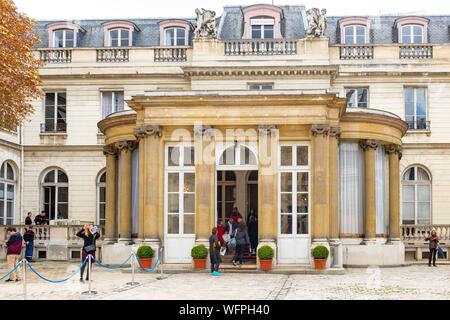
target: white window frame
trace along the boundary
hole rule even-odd
[[[106,169],[103,169],[99,174],[97,178],[96,184],[97,198],[97,224],[101,226],[100,209],[101,204],[104,204],[105,206],[105,219],[103,220],[106,220],[106,182],[101,182],[101,178],[105,173],[105,178],[106,176]],[[101,202],[100,199],[100,188],[105,188],[105,202]]]
[[[116,47],[128,47],[132,45],[131,40],[132,42],[132,33],[130,29],[129,29],[118,27],[119,28],[114,28],[108,29],[108,34],[109,44],[108,42],[109,47],[113,47],[112,44],[113,39],[111,34],[112,32],[117,30],[118,31],[118,35],[117,42],[118,40],[117,46],[113,46]],[[124,31],[128,32],[128,42],[127,46],[123,46],[121,45],[122,39],[122,31]]]
[[[417,112],[417,92],[420,88],[420,90],[424,90],[425,100],[425,106],[426,110],[425,121],[428,122],[429,120],[429,111],[428,92],[428,88],[426,87],[404,87],[404,117],[405,121],[407,121],[406,106],[407,101],[406,100],[406,90],[413,90],[413,94],[414,100],[413,102],[414,106],[414,111],[413,118],[414,128],[408,128],[408,130],[427,130],[425,129],[419,129],[417,128],[418,120],[417,122],[418,117]]]
[[[269,17],[262,17],[260,18],[253,18],[250,20],[251,24],[250,29],[250,35],[251,39],[274,39],[275,37],[275,18]],[[253,38],[253,27],[256,26],[260,26],[261,28],[261,37],[259,38]],[[272,27],[273,37],[271,38],[265,38],[264,35],[266,26],[270,26]]]
[[[350,90],[354,90],[356,91],[354,95],[354,101],[348,101],[347,103],[347,107],[349,108],[362,108],[366,109],[369,108],[369,87],[346,87],[345,90],[345,96],[347,96],[347,94]],[[367,106],[365,107],[360,107],[359,105],[358,96],[359,90],[366,90],[367,92],[366,97],[367,95],[367,103],[366,101]],[[349,103],[353,103],[354,105],[353,107],[349,107]]]
[[[403,171],[401,179],[401,194],[400,192],[402,198],[401,203],[402,210],[401,211],[401,224],[403,224],[403,206],[404,202],[403,197],[403,186],[414,186],[414,225],[418,225],[418,203],[429,203],[429,212],[430,210],[429,219],[429,223],[427,224],[432,224],[432,177],[430,173],[427,169],[422,166],[418,165],[414,165],[407,168]],[[428,202],[422,201],[418,201],[418,186],[428,186],[429,188],[430,199]],[[429,180],[417,180],[417,171],[418,167],[427,173]],[[412,167],[414,170],[414,174],[415,180],[405,180],[404,176]]]
[[[164,29],[164,42],[165,46],[186,46],[186,32],[187,32],[186,28],[182,27],[176,27],[178,26],[170,27],[170,26]],[[167,43],[168,40],[167,35],[167,31],[169,31],[170,30],[174,30],[174,39],[175,44],[172,45]],[[177,34],[178,30],[183,30],[184,32],[183,40],[183,44],[177,44],[177,40],[178,40]]]
[[[248,144],[240,142],[218,142],[216,145],[216,171],[239,170],[258,170],[258,148],[256,142],[249,142]],[[235,160],[234,164],[221,164],[220,160],[224,152],[229,148],[234,146]],[[245,147],[249,149],[250,154],[254,154],[253,155],[255,159],[255,164],[245,164],[241,159],[241,147]]]
[[[45,170],[42,176],[40,184],[41,196],[41,210],[44,210],[45,202],[45,193],[44,188],[54,186],[55,188],[55,218],[51,219],[51,212],[45,212],[48,216],[49,221],[66,220],[64,219],[60,219],[58,215],[58,204],[63,203],[61,204],[67,203],[67,219],[70,219],[70,210],[69,177],[65,171],[56,167]],[[59,188],[66,187],[67,189],[67,202],[60,202],[58,198],[59,196]],[[68,182],[58,182],[58,171],[62,172],[66,175]],[[44,182],[46,176],[53,171],[54,173],[54,182]]]
[[[424,44],[425,42],[425,37],[424,32],[425,28],[423,25],[417,24],[405,24],[407,25],[402,25],[400,29],[400,42],[403,44]],[[414,40],[415,35],[414,32],[414,27],[420,27],[421,29],[421,39],[422,41],[418,43],[415,43]],[[410,28],[409,42],[404,42],[403,33],[404,28]]]
[[[53,133],[57,132],[56,133],[60,132],[65,133],[67,132],[67,123],[68,125],[67,118],[67,92],[62,90],[58,91],[58,90],[54,91],[47,91],[45,92],[43,101],[44,102],[43,111],[43,120],[44,130],[40,130],[45,133],[48,133],[46,132]],[[49,132],[46,128],[46,111],[47,103],[46,98],[45,96],[48,94],[53,94],[54,96],[54,108],[53,112],[54,120],[53,126],[54,130]],[[64,94],[66,99],[65,106],[65,117],[64,121],[65,125],[65,130],[58,130],[58,95],[60,94]]]
[[[300,143],[280,142],[278,149],[278,212],[277,210],[278,218],[278,236],[282,238],[289,238],[293,237],[302,238],[311,238],[311,226],[312,208],[311,195],[312,191],[311,186],[311,146],[308,142]],[[282,173],[290,173],[292,176],[292,191],[290,192],[292,195],[292,212],[285,214],[281,213],[281,179]],[[297,173],[308,173],[308,213],[297,212],[297,193],[305,193],[297,190]],[[292,165],[281,165],[281,148],[287,146],[293,147],[292,158]],[[298,215],[308,215],[308,233],[304,234],[297,234],[297,221]],[[292,227],[290,235],[281,233],[281,215],[292,215]],[[304,147],[308,147],[308,165],[297,165],[297,147]]]
[[[0,174],[0,184],[4,185],[4,197],[2,200],[4,201],[3,206],[3,217],[0,217],[3,219],[4,225],[10,225],[15,223],[16,217],[16,209],[17,187],[17,176],[15,168],[9,161],[5,161],[1,166],[0,164],[0,170],[3,166],[4,171]],[[12,203],[12,223],[8,223],[7,211],[8,203]],[[8,186],[12,186],[13,190],[13,197],[12,201],[7,199]],[[8,164],[11,168],[13,173],[13,179],[8,179],[7,174],[7,170]],[[1,177],[3,175],[5,177]]]
[[[67,46],[67,42],[66,44],[67,38],[67,31],[72,31],[73,33],[73,39],[72,37],[73,46],[69,48],[73,48],[76,46],[75,39],[76,35],[76,31],[72,29],[57,29],[53,31],[53,47],[56,48],[61,48],[57,46],[56,39],[56,35],[55,37],[56,32],[63,31],[63,48],[66,48]]]
[[[367,26],[363,25],[355,24],[351,24],[353,25],[348,25],[344,26],[343,39],[343,44],[354,45],[358,45],[357,40],[357,28],[360,27],[364,28],[364,40],[363,44],[364,44],[368,43],[367,34]],[[346,29],[349,29],[347,28],[351,28],[353,29],[352,36],[352,43],[348,43],[346,40]]]
[[[112,93],[112,112],[109,114],[112,114],[116,112],[118,112],[116,103],[115,102],[115,95],[120,92],[121,93],[122,93],[124,99],[123,105],[123,109],[119,111],[121,111],[125,110],[125,93],[123,89],[113,89],[109,90],[101,90],[100,93],[101,110],[100,111],[101,115],[100,115],[102,120],[108,116],[104,117],[103,116],[103,107],[104,109],[103,102],[103,94],[106,93]]]

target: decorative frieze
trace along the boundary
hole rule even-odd
[[[313,136],[321,135],[326,136],[328,135],[330,130],[330,126],[329,125],[325,125],[322,124],[318,125],[312,125],[311,127],[311,131]]]
[[[158,125],[145,125],[135,129],[135,136],[139,139],[144,138],[142,137],[156,135],[159,137],[163,136],[162,135],[162,127]]]
[[[136,147],[137,145],[135,141],[120,141],[115,144],[115,148],[120,152],[123,150],[133,151]]]
[[[370,139],[366,139],[368,140],[361,140],[359,143],[360,147],[365,151],[369,149],[377,149],[377,148],[379,145],[378,141]]]
[[[259,125],[258,128],[259,135],[266,135],[274,136],[276,133],[276,129],[277,131],[276,125]]]

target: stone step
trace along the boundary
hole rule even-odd
[[[256,270],[257,268],[257,267],[256,263],[250,263],[246,264],[245,262],[242,266],[235,266],[231,263],[221,263],[220,265],[220,269],[225,270]]]

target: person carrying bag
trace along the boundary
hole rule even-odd
[[[96,245],[96,241],[100,236],[99,231],[98,233],[97,227],[90,225],[85,225],[82,230],[79,231],[76,235],[84,240],[82,252],[82,262],[90,255],[95,259]],[[83,277],[84,271],[88,262],[81,267],[80,280],[83,283]],[[87,275],[86,276],[86,280],[89,280],[90,272],[91,271],[88,267]]]

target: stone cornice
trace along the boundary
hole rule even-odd
[[[126,114],[124,113],[123,115],[119,115],[112,117],[108,117],[100,121],[97,125],[103,134],[105,134],[105,130],[111,127],[123,125],[128,124],[135,124],[136,122],[136,118],[137,118],[136,114]]]
[[[396,128],[402,132],[402,136],[404,136],[408,130],[408,126],[406,122],[398,118],[392,117],[388,115],[371,113],[359,112],[352,113],[346,112],[341,119],[341,122],[359,122],[376,123],[384,125],[388,125]]]

